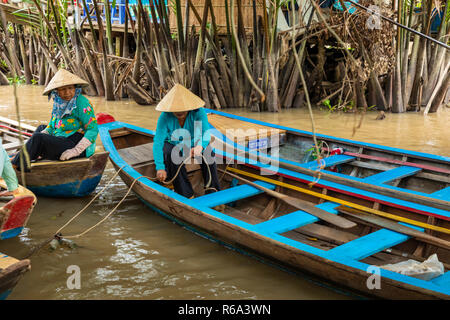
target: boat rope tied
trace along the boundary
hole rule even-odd
[[[450,234],[450,230],[446,228],[440,227],[406,218],[364,206],[337,198],[313,191],[302,188],[297,186],[282,182],[259,175],[246,172],[235,168],[229,167],[228,170],[246,176],[263,181],[276,185],[284,187],[304,193],[329,201],[350,207],[356,209],[369,213],[384,217],[389,219],[414,225],[419,227],[436,231],[448,234]]]
[[[158,179],[155,177],[141,176],[135,179],[134,180],[123,197],[113,209],[102,219],[94,225],[82,232],[76,235],[64,236],[62,235],[61,231],[71,223],[87,209],[108,187],[126,165],[123,165],[113,176],[107,183],[100,192],[95,195],[88,204],[72,217],[72,218],[56,231],[52,237],[44,241],[40,244],[34,247],[23,259],[27,259],[39,251],[43,247],[49,244],[54,251],[60,244],[64,244],[72,248],[76,247],[75,243],[69,239],[79,238],[95,228],[108,219],[117,209],[129,194],[137,181],[144,178],[154,181]],[[172,183],[178,175],[182,167],[183,167],[191,157],[187,157],[179,167],[175,175],[171,180],[162,182],[163,184],[168,185]],[[209,187],[212,180],[211,172],[208,165],[209,180],[205,187],[206,190],[214,189]],[[203,161],[206,161],[205,157],[202,154]]]
[[[82,236],[90,231],[95,228],[109,218],[117,209],[120,205],[130,193],[135,183],[142,178],[146,178],[153,181],[157,180],[157,177],[140,176],[134,180],[123,197],[118,203],[104,218],[94,225],[81,233],[76,235],[68,236],[64,236],[64,239],[69,239],[78,238]],[[114,175],[101,191],[82,209],[76,214],[64,225],[57,231],[55,233],[55,239],[59,234],[61,238],[61,231],[66,227],[73,221],[92,204],[94,200],[98,198],[98,196],[104,192],[109,185],[117,176],[120,172],[126,165],[123,165]],[[182,163],[178,168],[176,173],[173,178],[168,181],[161,182],[166,185],[170,184],[175,180],[179,173],[181,169],[191,158],[190,156],[184,159]],[[207,184],[205,185],[205,189],[215,189],[213,188],[209,188],[212,180],[212,176],[208,165],[209,179]],[[206,161],[205,157],[202,155],[203,161]]]

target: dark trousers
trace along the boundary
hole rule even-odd
[[[208,189],[205,190],[205,193],[209,193],[220,190],[220,185],[217,174],[217,167],[214,158],[214,153],[211,146],[209,144],[208,147],[203,151],[206,161],[201,157],[201,164],[200,164],[202,172],[203,180],[206,185],[209,180],[211,172],[211,182]],[[174,191],[190,199],[194,194],[191,183],[188,178],[185,166],[183,165],[178,175],[173,182]],[[172,159],[172,152],[177,152],[178,148],[174,150],[175,146],[167,142],[166,141],[163,148],[164,162],[167,173],[167,180],[171,180],[175,175],[178,169],[181,164],[175,164]],[[185,150],[184,155],[188,155],[189,150]],[[181,152],[180,150],[177,156],[181,158]]]
[[[40,157],[50,160],[58,160],[63,152],[69,149],[74,148],[83,137],[82,133],[76,133],[66,138],[64,137],[58,137],[40,132],[46,128],[46,125],[40,125],[26,143],[25,146],[31,161],[36,160]],[[11,162],[18,168],[20,168],[20,156],[21,152],[17,153]],[[85,152],[84,150],[80,157],[85,157]]]

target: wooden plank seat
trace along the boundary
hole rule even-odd
[[[149,165],[154,163],[153,148],[153,143],[147,143],[136,146],[119,149],[118,150],[119,155],[127,161],[133,168],[138,168]],[[187,174],[194,171],[200,169],[200,165],[195,163],[189,163],[184,166],[186,166]]]
[[[20,141],[14,141],[16,142],[12,142],[4,144],[3,145],[4,148],[7,152],[12,151],[13,151],[19,148],[21,145]]]
[[[341,257],[344,256],[347,258],[355,260],[360,260],[386,249],[394,246],[410,239],[410,237],[406,235],[386,229],[381,229],[368,234],[334,248],[327,252],[332,256],[337,256]],[[402,223],[399,223],[420,231],[424,230],[418,227]]]
[[[212,193],[201,196],[194,199],[195,204],[209,207],[213,207],[253,196],[263,193],[264,191],[249,185],[239,185],[227,189]],[[261,186],[274,190],[275,186],[271,184],[261,181],[255,181],[255,183]]]
[[[415,174],[421,171],[422,169],[420,168],[408,166],[399,166],[399,167],[372,175],[363,179],[364,182],[369,183],[386,183],[395,180],[407,177]]]
[[[444,199],[445,200],[449,200],[450,198],[450,187],[446,187],[446,188],[440,190],[432,193],[430,194],[438,198]]]
[[[443,274],[433,279],[431,279],[432,282],[438,285],[443,286],[449,286],[450,284],[450,271],[448,271]]]
[[[255,231],[263,233],[283,233],[290,230],[295,229],[314,222],[318,219],[303,211],[299,210],[291,213],[280,216],[270,220],[265,221],[255,225]]]
[[[301,227],[319,221],[318,218],[308,213],[300,210],[269,220],[260,223],[254,226],[255,230],[264,233],[272,232],[275,233],[281,233]],[[332,209],[337,206],[338,204],[330,202],[326,202],[315,206],[318,208],[322,209],[334,214],[339,213],[335,210]]]
[[[300,166],[313,170],[316,170],[323,165],[324,165],[325,169],[327,167],[344,163],[351,161],[355,159],[355,157],[346,155],[334,155],[325,158],[321,160],[321,164],[319,164],[316,160],[305,163]]]
[[[118,150],[119,155],[125,160],[132,166],[138,165],[144,163],[148,163],[154,161],[153,150],[153,143],[147,143],[136,146],[119,149]]]

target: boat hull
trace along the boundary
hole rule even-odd
[[[26,224],[33,210],[36,200],[34,196],[29,195],[25,196],[16,197],[10,201],[4,206],[0,210],[0,240],[12,238],[20,234],[23,228]]]
[[[0,208],[0,240],[12,238],[20,234],[27,222],[37,202],[37,198],[30,190],[19,185],[19,195],[14,197],[6,203]],[[0,178],[0,187],[6,189],[6,184],[4,180]]]
[[[295,240],[282,234],[299,226],[291,225],[283,231],[272,223],[276,219],[264,221],[276,229],[265,229],[260,226],[264,223],[253,224],[215,210],[213,205],[194,199],[188,199],[152,181],[146,176],[155,176],[143,171],[138,172],[134,167],[142,169],[148,161],[146,152],[136,153],[138,145],[148,145],[154,132],[124,123],[116,122],[100,126],[100,134],[104,146],[110,153],[110,160],[122,179],[146,205],[166,217],[182,225],[188,226],[190,230],[200,234],[207,234],[208,238],[215,239],[234,248],[239,248],[297,270],[310,273],[335,284],[372,296],[389,299],[450,299],[450,291],[448,287],[402,275],[391,271],[380,270],[380,287],[372,289],[370,284],[373,274],[369,263],[361,262],[365,257],[351,258],[346,255],[334,255],[328,251]],[[354,201],[363,202],[358,197],[342,191],[350,188],[333,184],[333,190],[327,194],[335,197],[341,195],[344,200],[351,196]],[[288,211],[285,215],[277,217],[277,222],[291,216],[303,218],[305,213]],[[389,248],[409,239],[402,236],[400,241],[385,247]],[[110,132],[114,132],[114,138],[120,146],[117,151]],[[134,163],[130,164],[124,161],[127,153]],[[134,135],[134,143],[129,145],[132,135]],[[311,180],[315,178],[306,176],[302,178]],[[354,190],[351,192],[364,193],[363,191]],[[384,198],[390,201],[395,201],[395,199]],[[376,249],[375,253],[384,249]],[[124,138],[129,134],[130,138]],[[241,165],[242,169],[247,166]]]
[[[227,222],[202,211],[194,208],[163,193],[153,190],[141,182],[136,182],[132,189],[145,205],[167,218],[180,224],[188,224],[191,230],[200,233],[206,233],[210,238],[219,240],[234,248],[241,248],[265,258],[304,272],[310,273],[340,287],[342,286],[360,293],[385,299],[450,299],[448,295],[402,283],[386,278],[382,279],[380,290],[369,290],[367,284],[372,275],[370,272],[351,267],[304,251],[295,250],[287,244],[282,243]],[[118,174],[129,187],[135,179],[123,171]],[[117,171],[120,167],[113,163]]]
[[[10,295],[17,284],[26,272],[29,271],[31,267],[29,259],[20,260],[10,257],[0,252],[0,300],[5,300]]]
[[[69,197],[82,197],[88,195],[94,191],[101,179],[108,160],[108,152],[98,152],[89,158],[84,158],[62,162],[63,161],[43,161],[32,164],[31,171],[25,174],[25,180],[28,188],[34,193],[39,196],[68,198]],[[20,171],[16,172],[20,182],[22,181]]]

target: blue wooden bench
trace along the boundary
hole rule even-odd
[[[258,232],[265,233],[281,233],[297,228],[301,227],[308,224],[316,222],[319,219],[303,211],[299,210],[270,220],[265,221],[256,225],[254,225],[253,229]]]
[[[406,235],[386,229],[380,229],[380,230],[373,232],[329,250],[328,252],[329,256],[344,257],[355,260],[360,260],[372,255],[385,249],[392,247],[409,239],[410,237]],[[420,231],[424,230],[418,227],[402,223],[399,223]]]
[[[192,200],[196,205],[201,205],[209,207],[214,207],[222,204],[226,204],[235,201],[253,196],[263,193],[264,191],[252,186],[248,185],[240,185],[223,190],[198,197]],[[271,184],[261,181],[255,181],[255,183],[266,188],[273,190],[275,189],[275,185]]]
[[[449,200],[450,198],[450,187],[446,187],[446,188],[440,190],[433,193],[431,193],[431,195],[445,200]]]
[[[398,179],[413,175],[422,170],[423,169],[415,167],[407,166],[401,166],[396,168],[375,174],[371,176],[364,178],[363,181],[367,183],[385,183]]]
[[[300,210],[294,212],[269,220],[262,222],[258,224],[254,225],[253,229],[258,232],[265,233],[283,233],[287,231],[291,230],[319,221],[318,218],[308,213]],[[338,213],[334,208],[340,204],[330,202],[326,202],[315,206],[334,214]]]
[[[443,274],[431,280],[431,282],[432,282],[438,285],[443,286],[450,286],[450,271],[448,271]]]
[[[351,161],[355,159],[355,157],[346,155],[335,155],[328,157],[321,160],[321,164],[319,164],[316,160],[305,163],[300,166],[310,169],[315,170],[324,165],[324,167],[328,167],[344,163]]]

